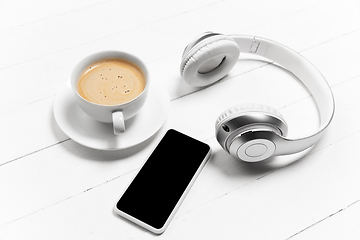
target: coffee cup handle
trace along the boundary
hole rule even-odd
[[[123,113],[121,111],[117,111],[112,113],[113,125],[114,134],[116,135],[120,135],[125,132],[125,123]]]

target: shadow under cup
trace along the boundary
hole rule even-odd
[[[125,120],[130,119],[138,113],[145,103],[147,97],[149,85],[149,74],[147,69],[143,62],[138,58],[131,54],[119,51],[105,51],[93,54],[87,57],[78,63],[72,71],[70,80],[72,88],[75,94],[76,102],[85,113],[92,118],[98,121],[108,123],[113,123],[114,130],[114,134],[118,135],[125,132]],[[89,66],[98,61],[106,59],[114,59],[125,60],[132,63],[138,67],[143,74],[145,82],[144,90],[136,97],[129,101],[121,104],[113,105],[103,105],[91,102],[81,96],[78,91],[78,83],[82,74]]]

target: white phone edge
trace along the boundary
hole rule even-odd
[[[124,212],[119,210],[117,207],[117,203],[130,185],[137,175],[138,173],[156,148],[158,144],[160,144],[161,139],[152,151],[148,156],[142,165],[137,172],[129,182],[127,186],[115,203],[113,208],[115,213],[128,220],[152,232],[156,234],[161,234],[164,232],[174,216],[189,191],[200,173],[209,159],[210,159],[211,153],[212,151],[210,146],[209,145],[209,150],[207,154],[198,168],[182,195],[163,226],[159,229],[155,228],[140,220]]]

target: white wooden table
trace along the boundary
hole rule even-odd
[[[1,140],[0,163],[0,239],[180,239],[360,239],[360,4],[359,0],[251,1],[227,0],[182,0],[178,1],[64,0],[49,1],[1,0],[0,5],[0,126]],[[336,112],[332,124],[320,142],[301,160],[296,161],[292,158],[276,159],[261,163],[249,164],[234,159],[221,148],[214,136],[214,126],[217,116],[228,107],[247,102],[265,103],[280,110],[289,124],[291,137],[317,129],[318,120],[315,105],[306,89],[292,76],[273,65],[246,59],[251,57],[245,55],[223,81],[202,90],[185,85],[179,74],[179,66],[183,50],[190,40],[206,30],[228,34],[240,33],[265,37],[287,45],[308,58],[326,77],[333,91],[336,102]],[[101,151],[82,146],[67,136],[58,125],[53,114],[53,104],[57,93],[67,80],[74,65],[85,56],[101,50],[121,50],[130,52],[142,58],[149,68],[153,82],[165,85],[171,101],[167,121],[153,137],[129,149],[114,151]],[[195,183],[166,231],[158,237],[124,220],[113,213],[113,206],[120,194],[164,133],[168,128],[173,128],[209,144],[213,151],[212,156]]]

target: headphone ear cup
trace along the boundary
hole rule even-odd
[[[241,104],[225,110],[218,118],[216,122],[216,136],[220,145],[233,156],[245,161],[252,162],[263,160],[271,156],[276,147],[274,143],[266,137],[259,136],[265,133],[270,133],[264,135],[277,134],[281,136],[286,136],[288,129],[286,122],[280,112],[273,108],[262,104]],[[257,132],[262,132],[262,134],[258,134]]]
[[[233,39],[225,35],[215,34],[208,37],[203,37],[203,40],[193,41],[197,43],[189,49],[186,47],[180,67],[180,73],[184,80],[190,85],[198,87],[209,85],[224,77],[236,63],[240,54],[240,49]]]
[[[220,114],[216,121],[216,130],[223,124],[237,117],[244,116],[248,114],[260,114],[269,116],[273,116],[283,123],[276,127],[278,130],[276,132],[283,136],[286,136],[288,129],[287,125],[281,113],[276,109],[266,105],[253,103],[247,103],[245,104],[240,104],[229,108]],[[268,124],[272,125],[272,123],[267,121],[261,122],[265,119],[259,118],[254,122],[250,122],[253,124]],[[243,124],[248,126],[249,122],[248,124],[245,120]],[[237,127],[243,127],[242,125]]]

